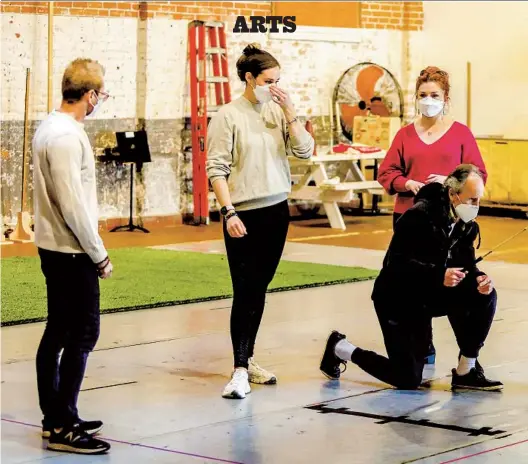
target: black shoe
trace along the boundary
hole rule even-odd
[[[346,362],[338,358],[335,354],[335,347],[338,342],[346,338],[346,336],[336,331],[332,331],[327,341],[325,350],[321,361],[320,368],[321,372],[327,377],[332,380],[336,380],[339,379],[341,373],[346,370]],[[340,369],[340,365],[343,364],[345,368],[342,372]]]
[[[487,379],[484,374],[483,370],[480,371],[473,367],[468,374],[462,375],[458,375],[455,368],[452,371],[452,388],[454,389],[458,388],[467,389],[489,391],[497,391],[502,390],[503,386],[502,382]]]
[[[59,433],[56,428],[52,430],[47,448],[54,451],[67,452],[79,454],[102,454],[107,452],[110,448],[110,444],[94,437],[81,430],[79,426],[77,425],[72,427],[60,429]]]
[[[79,419],[77,423],[80,430],[90,435],[94,435],[98,433],[103,427],[103,422],[98,420],[92,421],[86,421]],[[51,434],[52,426],[45,419],[42,422],[43,425],[42,430],[42,438],[49,438]]]

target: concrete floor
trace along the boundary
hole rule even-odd
[[[66,455],[46,451],[39,434],[40,415],[35,384],[34,356],[43,328],[43,323],[2,328],[2,463],[46,462],[51,463],[245,463],[362,464],[475,462],[480,463],[528,462],[528,353],[525,348],[528,325],[528,259],[519,265],[526,242],[521,239],[507,252],[480,266],[493,277],[499,292],[499,311],[481,359],[489,376],[505,382],[504,393],[450,392],[449,372],[456,364],[457,346],[446,318],[434,320],[434,338],[438,353],[436,369],[427,369],[426,376],[434,380],[430,389],[413,392],[395,391],[376,381],[351,364],[339,383],[327,381],[317,370],[328,331],[337,327],[359,346],[384,352],[383,343],[370,299],[371,282],[270,294],[256,350],[258,362],[276,373],[280,382],[275,386],[254,386],[252,394],[242,401],[225,400],[219,397],[231,371],[231,349],[228,329],[230,300],[102,316],[102,336],[91,358],[78,405],[84,418],[99,418],[106,421],[102,436],[113,444],[110,455],[95,457]],[[335,235],[335,231],[304,224],[294,225],[292,235],[285,251],[285,259],[379,268],[384,253],[373,246],[389,239],[390,218],[361,218],[361,234],[321,239],[322,235]],[[526,221],[485,218],[482,232],[488,247],[497,242],[526,225]],[[222,254],[222,242],[212,240],[182,244],[166,247]],[[348,240],[347,246],[327,246],[337,240]]]

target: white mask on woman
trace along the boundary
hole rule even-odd
[[[272,96],[270,90],[270,84],[262,86],[258,85],[256,85],[253,89],[256,99],[261,103],[266,103],[272,100]]]
[[[444,108],[446,102],[432,98],[431,96],[420,99],[418,103],[419,105],[419,109],[422,114],[427,117],[436,117]]]

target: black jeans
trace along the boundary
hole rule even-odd
[[[396,319],[394,315],[395,309],[387,303],[374,302],[383,335],[388,358],[369,351],[358,348],[353,352],[352,361],[369,374],[384,382],[401,389],[417,389],[421,384],[424,365],[424,360],[428,347],[428,331],[431,318],[427,315]],[[461,354],[469,358],[476,358],[488,335],[496,309],[497,297],[495,290],[488,296],[479,294],[475,287],[464,286],[459,289],[446,289],[443,300],[443,305],[449,305],[447,315],[456,337]]]
[[[90,258],[85,254],[68,254],[39,249],[41,268],[46,280],[48,312],[46,327],[37,352],[36,363],[39,400],[45,423],[55,427],[69,426],[78,420],[77,401],[85,371],[88,355],[93,349],[98,339],[100,330],[100,294],[97,270]]]
[[[428,326],[427,330],[428,332],[429,346],[427,350],[427,352],[425,356],[429,356],[437,354],[433,343],[432,320],[430,320]],[[393,216],[393,230],[394,230],[396,223],[402,215],[402,213],[395,213],[394,211]]]
[[[254,346],[264,309],[267,289],[274,276],[282,255],[287,235],[289,224],[289,211],[287,200],[274,206],[237,213],[247,229],[247,235],[241,238],[233,238],[229,235],[224,221],[224,236],[233,288],[234,297],[232,306],[230,326],[234,357],[234,367],[248,367],[248,359],[253,356]]]

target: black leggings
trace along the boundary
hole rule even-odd
[[[430,318],[421,316],[419,312],[413,317],[406,320],[396,320],[392,314],[399,310],[386,303],[374,302],[383,335],[388,358],[373,352],[357,348],[352,355],[352,361],[369,374],[384,382],[401,389],[417,389],[421,384],[424,365],[424,357],[427,353]],[[482,347],[487,337],[496,311],[497,297],[495,290],[489,295],[482,295],[476,290],[476,286],[472,288],[466,286],[459,289],[445,289],[444,303],[451,302],[447,315],[454,332],[461,354],[469,358],[477,358]]]
[[[287,200],[274,206],[237,213],[247,229],[247,235],[241,238],[233,238],[229,235],[224,221],[224,236],[232,282],[234,296],[231,314],[231,334],[234,356],[234,367],[248,367],[248,359],[253,356],[254,346],[264,309],[267,289],[274,276],[282,255],[287,235],[289,224],[289,211]]]

